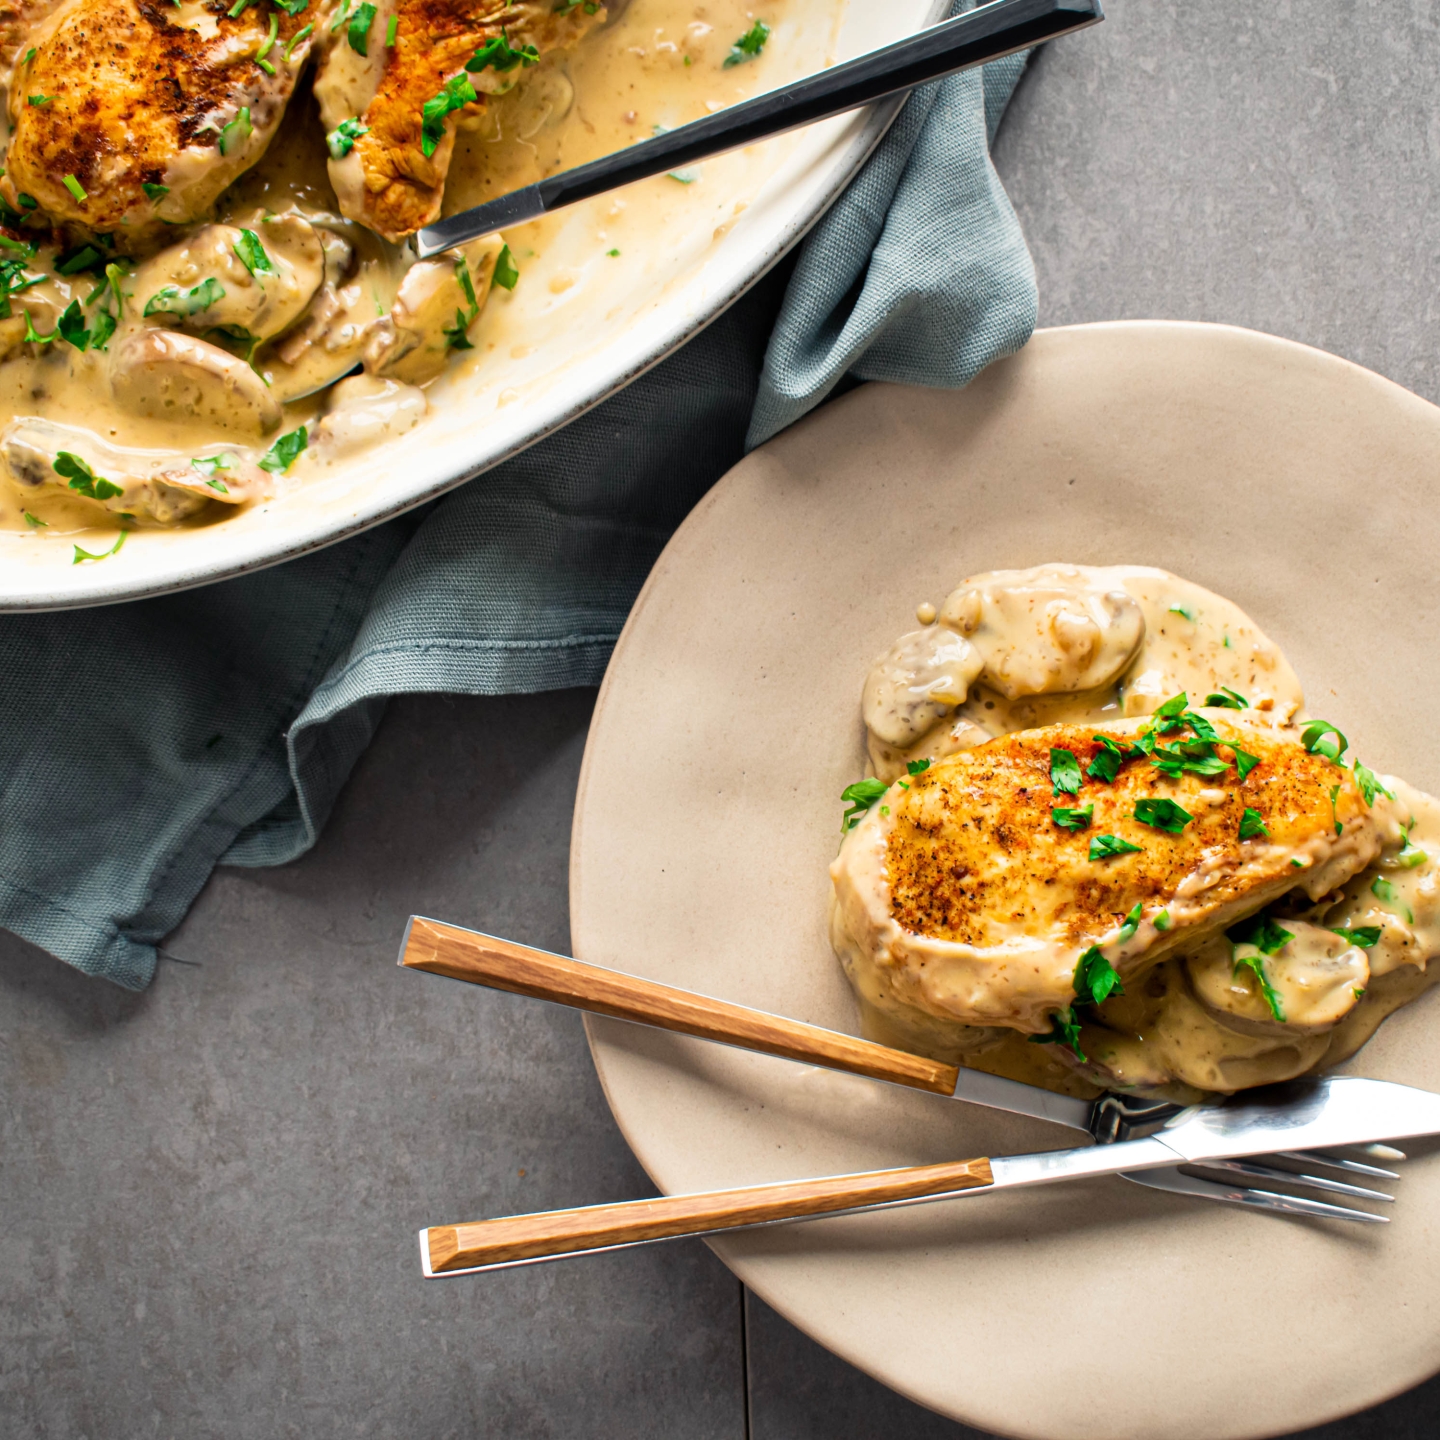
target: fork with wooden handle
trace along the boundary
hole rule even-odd
[[[1386,1082],[1352,1077],[1326,1077],[1275,1088],[1265,1097],[1249,1095],[1180,1112],[1157,1135],[1100,1146],[774,1183],[702,1194],[682,1195],[426,1228],[420,1232],[422,1268],[430,1278],[508,1267],[652,1242],[963,1197],[1074,1178],[1246,1157],[1288,1145],[1354,1145],[1411,1135],[1440,1133],[1440,1095]],[[1345,1217],[1383,1224],[1385,1216],[1350,1210]]]
[[[1124,1142],[1154,1130],[1181,1113],[1179,1105],[1108,1093],[1091,1102],[948,1064],[840,1033],[417,916],[408,924],[399,959],[402,966],[763,1053],[865,1076],[942,1096],[1051,1121],[1084,1131],[1101,1144]],[[1168,1166],[1125,1174],[1136,1183],[1255,1209],[1334,1218],[1371,1217],[1365,1212],[1303,1197],[1183,1174]],[[1249,1162],[1215,1163],[1211,1168],[1357,1198],[1390,1200],[1390,1195],[1339,1179]],[[1288,1142],[1283,1158],[1361,1178],[1398,1179],[1394,1171],[1354,1159],[1303,1151]],[[1387,1146],[1372,1146],[1370,1159],[1404,1160],[1404,1154]]]

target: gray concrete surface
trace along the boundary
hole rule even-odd
[[[644,1181],[608,1116],[572,1015],[398,971],[391,962],[405,915],[421,910],[561,949],[566,943],[565,859],[573,791],[592,696],[573,693],[496,702],[419,697],[395,703],[315,853],[283,871],[219,871],[176,936],[154,987],[137,997],[86,981],[9,936],[0,940],[0,1435],[21,1437],[513,1437],[792,1440],[964,1440],[973,1433],[914,1407],[822,1350],[741,1289],[703,1246],[676,1246],[450,1285],[418,1280],[413,1230],[443,1219],[643,1193]],[[1113,0],[1105,26],[1051,48],[1021,86],[996,154],[1037,258],[1043,323],[1144,316],[1227,320],[1324,346],[1438,399],[1434,287],[1440,162],[1440,7],[1430,0],[1335,0],[1254,7]],[[1434,1382],[1367,1413],[1308,1433],[1311,1440],[1391,1440],[1440,1434],[1440,1385]]]

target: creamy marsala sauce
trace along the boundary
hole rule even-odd
[[[269,7],[247,32],[232,37],[255,84],[241,123],[237,94],[217,101],[215,130],[192,140],[156,181],[123,197],[130,209],[106,229],[65,214],[70,191],[50,186],[37,207],[15,168],[28,156],[26,97],[68,12],[95,0],[70,0],[0,27],[0,59],[8,73],[10,180],[0,181],[0,261],[12,263],[0,325],[0,528],[55,547],[57,563],[71,563],[72,539],[99,555],[133,527],[211,524],[422,422],[428,410],[426,387],[468,350],[487,351],[485,307],[494,287],[514,288],[553,229],[543,222],[425,261],[376,231],[421,221],[372,207],[364,138],[333,142],[337,115],[380,115],[379,78],[396,14],[402,46],[415,0],[386,0],[373,8],[366,59],[349,47],[351,0],[313,0],[293,25],[279,9],[278,41],[265,50]],[[441,142],[443,213],[450,214],[713,111],[775,83],[764,49],[727,66],[734,44],[762,19],[781,27],[784,1],[758,10],[740,0],[625,0],[606,6],[516,6],[532,29],[510,34],[516,48],[533,32],[539,61],[471,75],[481,101],[441,120],[454,134]],[[684,174],[631,188],[610,207],[643,228],[648,207],[666,214],[691,177]],[[217,44],[229,34],[226,3],[186,0],[169,20]],[[222,181],[226,186],[178,224],[166,215]],[[221,120],[234,126],[224,147]]]
[[[1158,568],[1053,565],[972,577],[874,662],[861,701],[873,774],[889,788],[861,797],[833,866],[832,941],[859,998],[871,1038],[1080,1095],[1100,1085],[1181,1098],[1275,1082],[1339,1063],[1361,1047],[1384,1018],[1431,983],[1428,962],[1440,953],[1440,803],[1395,777],[1372,774],[1337,733],[1307,717],[1299,681],[1281,652],[1234,603]]]

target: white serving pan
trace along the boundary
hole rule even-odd
[[[74,565],[63,537],[0,532],[0,610],[35,610],[99,604],[162,594],[269,566],[343,539],[459,485],[531,445],[624,386],[697,333],[774,265],[840,193],[885,132],[901,102],[892,100],[707,163],[702,183],[679,188],[661,177],[642,184],[670,188],[650,215],[663,221],[626,235],[624,265],[607,257],[595,238],[610,201],[605,196],[562,213],[539,258],[527,265],[513,294],[494,292],[476,351],[430,388],[431,413],[419,429],[232,518],[196,529],[135,531],[119,554],[101,563]],[[775,84],[888,43],[942,17],[949,0],[847,0],[793,0],[771,40]]]

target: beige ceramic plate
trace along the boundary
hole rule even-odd
[[[1221,327],[1142,322],[1046,331],[959,395],[871,385],[828,408],[738,465],[687,521],[657,564],[611,664],[587,748],[572,849],[571,902],[575,953],[589,960],[831,1027],[856,1029],[856,1008],[825,939],[826,866],[838,843],[839,789],[862,773],[859,687],[869,659],[969,572],[1056,560],[1158,564],[1234,598],[1284,647],[1304,680],[1311,709],[1343,727],[1371,764],[1440,790],[1436,748],[1440,410],[1350,363],[1273,338]],[[1276,1435],[1365,1407],[1422,1380],[1440,1363],[1440,1161],[1415,1144],[1392,1226],[1363,1228],[1250,1215],[1104,1180],[753,1232],[715,1243],[723,1260],[766,1301],[838,1354],[921,1403],[986,1430],[1047,1440],[1211,1440]],[[668,1192],[1066,1145],[1071,1131],[612,1022],[591,1022],[592,1051],[616,1117],[648,1173]],[[1352,1065],[1358,1072],[1440,1089],[1440,1002],[1434,993],[1393,1019]]]

